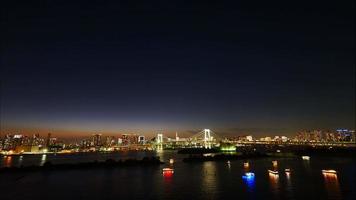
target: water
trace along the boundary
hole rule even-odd
[[[1,166],[21,165],[40,165],[47,161],[55,163],[82,162],[96,160],[136,158],[147,156],[158,155],[167,163],[160,166],[143,167],[139,166],[114,169],[99,169],[59,171],[24,173],[0,174],[0,183],[1,199],[78,199],[207,199],[304,199],[354,199],[355,195],[354,189],[356,185],[356,159],[352,158],[326,157],[311,157],[310,161],[305,161],[300,158],[283,158],[275,159],[269,158],[249,160],[249,169],[243,168],[243,161],[219,162],[185,163],[181,162],[184,155],[179,155],[173,152],[166,151],[161,153],[147,152],[126,152],[107,154],[94,153],[90,154],[68,155],[48,155],[44,157],[40,155],[6,157],[1,158]],[[278,177],[269,175],[266,169],[272,169],[272,160],[278,160],[278,169],[280,173]],[[162,176],[162,168],[171,166],[175,170],[173,176],[167,177]],[[320,169],[334,169],[338,171],[337,176],[330,176],[324,177]],[[254,178],[245,179],[241,176],[248,171],[256,173]],[[290,168],[291,172],[289,176],[284,173],[284,168]],[[174,165],[169,165],[168,158],[175,158]]]

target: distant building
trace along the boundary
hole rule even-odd
[[[138,144],[138,135],[134,134],[122,134],[122,144],[125,145]]]
[[[118,145],[122,145],[123,141],[122,138],[118,138],[117,143]]]
[[[248,136],[246,136],[246,140],[250,142],[253,141],[253,137],[250,135]]]
[[[46,141],[46,147],[48,148],[50,145],[51,137],[51,133],[48,133]]]
[[[338,134],[338,139],[342,142],[352,142],[356,140],[354,140],[355,138],[355,131],[350,130],[346,129],[338,129],[336,130]]]
[[[145,136],[142,135],[138,137],[138,143],[140,144],[144,144],[145,142]]]
[[[92,146],[97,147],[102,146],[102,137],[101,139],[102,134],[93,134],[92,137]]]
[[[15,152],[18,153],[30,153],[39,152],[39,146],[25,145],[20,145],[22,146],[18,146],[15,148]]]
[[[281,136],[281,141],[283,142],[287,142],[288,140],[289,139],[285,136]]]
[[[107,147],[111,147],[115,145],[116,145],[116,140],[114,136],[107,136],[105,142],[105,146]]]
[[[259,141],[264,141],[268,142],[272,141],[272,138],[270,137],[264,137],[259,139],[261,140]]]

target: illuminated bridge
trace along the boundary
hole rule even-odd
[[[221,140],[221,137],[214,132],[209,129],[203,129],[203,130],[187,138],[179,138],[177,133],[175,138],[172,138],[166,137],[162,134],[161,133],[157,134],[155,141],[156,146],[186,146],[193,147],[210,148],[216,144]]]

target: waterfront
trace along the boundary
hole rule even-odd
[[[228,163],[224,161],[189,163],[182,162],[182,158],[187,156],[170,151],[158,152],[130,152],[79,154],[71,155],[47,155],[45,160],[55,163],[86,162],[95,160],[139,158],[146,156],[158,155],[166,163],[159,166],[141,166],[112,169],[70,170],[62,171],[44,171],[29,173],[8,173],[0,174],[0,186],[2,193],[2,199],[42,199],[46,198],[57,199],[110,199],[114,198],[127,199],[218,199],[234,198],[257,199],[351,199],[356,195],[352,189],[356,187],[356,160],[351,157],[342,158],[338,157],[314,156],[308,161],[303,160],[299,157],[289,158],[277,158],[280,174],[277,178],[268,174],[267,170],[273,168],[271,163],[274,158],[249,159],[250,166],[248,170],[243,167],[243,160],[235,160]],[[22,160],[23,164],[41,165],[43,161],[43,155],[23,155]],[[172,177],[162,177],[162,169],[167,166],[175,169]],[[334,169],[338,171],[337,176],[323,176],[321,169]],[[255,172],[255,178],[246,180],[241,177],[245,171]],[[14,167],[22,156],[12,156],[10,160]],[[288,177],[284,172],[284,168],[291,168],[291,173]],[[1,157],[3,167],[10,157]],[[168,163],[169,158],[174,158],[174,165]]]

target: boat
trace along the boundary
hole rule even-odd
[[[245,175],[247,177],[251,177],[256,175],[252,172],[246,172]]]
[[[162,169],[163,175],[173,174],[174,173],[174,169],[170,168],[164,168]]]
[[[173,164],[174,163],[174,159],[171,158],[169,161],[170,164]]]
[[[278,175],[278,171],[274,170],[269,170],[267,171],[271,174]]]
[[[302,156],[302,159],[305,160],[310,160],[310,157],[308,156]]]
[[[322,173],[325,174],[337,174],[337,171],[330,169],[328,170],[322,170]]]
[[[255,175],[254,173],[250,172],[246,172],[242,177],[242,178],[247,179],[253,179]]]
[[[230,161],[228,159],[227,164],[230,164]]]
[[[276,161],[272,161],[273,166],[275,166],[275,168],[278,164],[278,162]]]
[[[249,167],[249,163],[247,162],[245,162],[244,165],[245,168],[248,168]]]
[[[285,170],[286,173],[290,173],[290,169],[288,168],[286,169]]]

